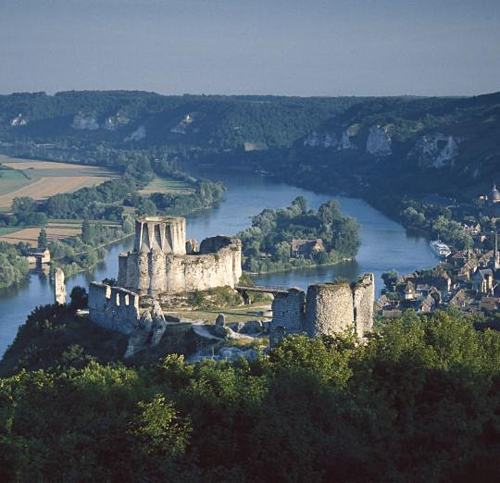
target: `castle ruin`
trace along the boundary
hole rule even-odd
[[[292,288],[286,293],[277,293],[273,301],[272,308],[273,315],[270,338],[272,344],[278,343],[283,337],[293,334],[305,333],[312,337],[319,335],[333,335],[353,327],[358,337],[362,337],[373,330],[373,310],[375,294],[374,290],[375,286],[373,274],[364,274],[357,283],[351,284],[346,282],[338,283],[327,283],[308,286],[307,296],[304,291]]]
[[[140,309],[140,299],[142,295],[155,297],[162,294],[175,294],[199,291],[222,286],[236,288],[241,291],[242,287],[237,285],[242,273],[241,264],[241,241],[235,238],[219,236],[204,239],[199,247],[195,239],[186,240],[186,224],[184,218],[168,217],[145,217],[137,220],[133,252],[119,254],[118,287],[96,282],[91,283],[89,289],[89,317],[91,321],[105,328],[123,333],[131,336],[127,356],[131,356],[141,347],[156,345],[165,332],[166,324],[158,303],[153,300],[153,311],[148,314]],[[270,344],[275,344],[287,335],[305,333],[312,337],[319,335],[332,335],[352,328],[361,338],[373,329],[374,279],[373,274],[364,274],[357,283],[327,283],[308,286],[307,295],[303,290],[279,288],[276,293],[272,287],[252,287],[257,291],[275,293],[272,307],[273,317],[270,327]],[[244,290],[252,290],[251,286]]]
[[[92,282],[89,286],[89,295],[88,299],[89,315],[90,320],[98,325],[110,330],[114,330],[126,334],[131,334],[137,326],[140,318],[140,297],[137,293],[118,287],[114,287],[98,282]]]
[[[186,240],[186,222],[184,218],[176,217],[144,217],[136,220],[135,242],[133,251],[119,254],[118,285],[141,294],[156,295],[163,293],[172,294],[205,290],[212,288],[226,286],[233,288],[238,282],[242,274],[241,263],[241,243],[239,239],[222,236],[211,237],[202,241],[198,249],[196,241],[192,239]]]

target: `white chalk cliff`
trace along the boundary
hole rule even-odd
[[[338,150],[353,149],[355,146],[350,142],[350,138],[347,132],[343,131],[340,135],[333,131],[322,131],[324,132],[311,131],[306,137],[303,142],[303,146],[315,147],[332,148]]]
[[[13,127],[17,127],[24,126],[28,124],[28,120],[27,119],[23,114],[19,113],[17,116],[10,120],[10,125]]]
[[[99,125],[98,121],[94,115],[77,114],[74,117],[71,127],[77,130],[95,130],[99,129]]]
[[[126,136],[125,141],[138,141],[144,139],[146,136],[146,128],[142,125],[141,125],[127,137]]]
[[[370,127],[366,145],[366,152],[372,155],[377,156],[386,156],[392,154],[391,147],[391,139],[389,134],[385,128],[378,125],[375,125]]]
[[[418,139],[415,144],[415,148],[410,152],[408,156],[417,156],[419,165],[427,167],[440,168],[446,167],[454,165],[455,158],[458,156],[460,139],[454,137],[450,135],[445,135],[441,133],[435,133],[431,134],[427,134]]]
[[[113,116],[107,117],[102,124],[102,128],[107,130],[114,131],[120,127],[126,125],[131,121],[123,112],[119,111]]]
[[[186,134],[188,126],[193,123],[194,119],[193,114],[189,113],[184,116],[184,117],[178,124],[170,129],[170,132],[178,134]]]

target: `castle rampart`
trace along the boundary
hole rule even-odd
[[[118,331],[127,334],[132,333],[138,324],[140,316],[140,310],[139,308],[140,298],[138,294],[122,288],[110,286],[102,283],[92,282],[89,287],[89,317],[91,321],[105,328]]]
[[[310,336],[323,335],[332,335],[345,330],[354,323],[354,306],[353,291],[348,283],[340,283],[336,284],[326,283],[324,284],[312,285],[308,287],[307,294],[306,312],[305,315],[306,331]]]
[[[351,284],[346,282],[340,283],[327,283],[308,286],[307,296],[301,289],[290,289],[286,294],[276,294],[272,306],[273,318],[271,325],[271,344],[276,344],[283,336],[300,333],[305,333],[310,336],[325,335],[332,335],[353,328],[358,336],[362,337],[373,330],[374,278],[372,274],[364,274],[357,283]]]
[[[235,287],[241,276],[241,243],[238,239],[221,236],[211,237],[202,241],[198,252],[196,241],[192,239],[186,240],[185,219],[172,217],[148,217],[137,220],[134,248],[132,252],[119,254],[119,265],[118,284],[141,294],[177,293],[201,290],[224,286]]]
[[[304,330],[303,326],[305,305],[305,293],[301,290],[292,288],[285,294],[276,294],[272,303],[273,320],[271,325],[270,336],[271,341],[280,341],[283,336],[300,333]]]

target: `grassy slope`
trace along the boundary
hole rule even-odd
[[[147,185],[144,189],[140,190],[140,194],[150,194],[155,192],[164,193],[185,194],[193,192],[193,190],[188,183],[183,181],[177,180],[170,178],[161,177],[157,177]]]

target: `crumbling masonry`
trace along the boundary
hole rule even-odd
[[[305,333],[312,337],[318,335],[332,335],[353,327],[356,333],[360,337],[371,331],[373,326],[374,278],[372,274],[365,274],[355,284],[343,283],[328,283],[308,286],[307,295],[299,289],[290,289],[286,294],[277,294],[274,299],[272,307],[273,317],[271,328],[271,344],[277,343],[286,335]]]
[[[136,220],[134,251],[119,254],[118,285],[141,294],[156,295],[162,293],[178,293],[198,291],[223,286],[235,287],[242,275],[241,262],[241,243],[239,239],[220,236],[204,239],[197,250],[197,242],[192,239],[186,240],[186,223],[184,218],[170,217],[147,217]]]
[[[199,247],[195,240],[186,240],[186,227],[184,218],[162,217],[147,217],[136,220],[134,251],[119,255],[118,287],[95,282],[91,283],[89,289],[89,318],[96,324],[131,336],[126,355],[130,357],[146,347],[153,347],[160,341],[166,328],[166,323],[158,303],[154,302],[152,311],[140,313],[140,295],[171,294],[204,290],[224,286],[235,287],[241,276],[241,243],[239,239],[217,236],[203,240]],[[273,302],[273,319],[271,325],[271,344],[277,343],[284,336],[303,332],[310,336],[331,335],[354,327],[357,336],[362,337],[373,329],[374,279],[373,274],[366,274],[356,283],[328,283],[309,286],[307,293],[298,289],[290,289],[285,293],[277,293]]]
[[[137,326],[140,318],[140,309],[139,307],[140,299],[139,295],[131,291],[118,287],[113,287],[102,283],[92,282],[89,287],[89,318],[95,323],[107,329],[113,330],[127,334],[131,334]]]

